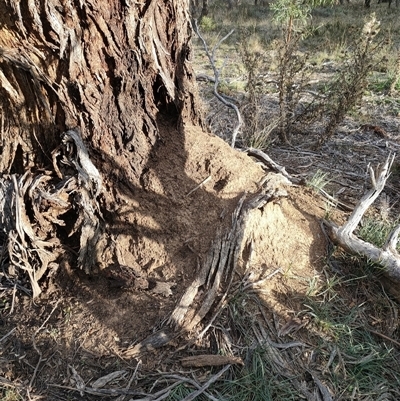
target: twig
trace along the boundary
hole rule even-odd
[[[223,103],[226,106],[234,110],[236,114],[238,120],[236,125],[232,133],[231,147],[234,148],[235,146],[236,138],[243,123],[241,115],[239,110],[237,106],[233,103],[229,101],[218,92],[218,89],[220,74],[224,65],[218,70],[215,64],[215,55],[216,51],[219,47],[235,30],[232,30],[225,36],[217,42],[217,43],[213,48],[212,52],[210,53],[208,46],[205,40],[200,33],[198,25],[196,19],[194,22],[194,30],[200,39],[202,43],[205,50],[207,56],[210,62],[214,75],[214,84],[213,93],[217,99]]]
[[[201,385],[196,381],[192,379],[178,375],[173,375],[175,374],[166,376],[166,378],[177,379],[182,381],[183,382],[185,381],[193,386],[198,389],[201,389]],[[203,391],[203,395],[204,395],[212,401],[219,401],[221,400],[214,397],[214,396],[209,393],[205,391]]]
[[[367,328],[366,329],[373,334],[377,335],[384,339],[389,341],[396,345],[396,346],[400,348],[400,342],[397,341],[392,338],[389,337],[381,333],[371,329]]]
[[[268,166],[268,167],[281,174],[294,184],[300,184],[303,180],[292,176],[288,173],[287,172],[285,168],[274,161],[264,152],[258,149],[252,148],[248,148],[245,152],[249,155],[247,156],[252,156],[260,160]]]
[[[10,311],[9,313],[10,315],[13,314],[14,310],[15,303],[15,299],[17,287],[17,283],[15,282],[13,287],[12,296],[12,301]]]
[[[257,281],[253,282],[246,281],[244,286],[243,286],[242,290],[246,290],[250,288],[251,289],[255,289],[256,287],[260,287],[267,281],[273,277],[277,274],[282,272],[282,268],[278,268],[267,276]]]
[[[142,363],[143,362],[139,359],[135,368],[135,369],[130,378],[127,385],[125,386],[125,390],[129,390],[135,378],[136,378],[137,372],[139,368]],[[125,399],[125,395],[123,394],[119,396],[115,401],[121,401]]]
[[[39,355],[39,360],[37,363],[33,374],[28,387],[28,393],[32,387],[34,381],[37,374],[38,369],[42,361],[42,353],[38,348],[36,344],[35,338],[36,336],[43,328],[47,323],[59,304],[60,300],[58,300],[50,313],[46,319],[43,323],[35,332],[32,337],[32,343],[34,348]]]
[[[0,343],[13,333],[16,329],[16,327],[14,327],[11,331],[6,334],[1,338],[0,339]]]
[[[17,389],[24,389],[24,386],[21,384],[17,384],[13,382],[12,382],[5,378],[1,376],[0,377],[0,388],[4,386],[5,386]]]
[[[185,195],[188,196],[190,195],[211,179],[211,175],[208,176],[208,177],[203,180],[203,181],[190,191]]]
[[[78,388],[69,386],[66,386],[50,383],[49,386],[67,390],[81,392],[94,395],[101,396],[110,395],[108,396],[127,395],[133,395],[146,396],[146,398],[142,398],[141,400],[151,401],[149,400],[157,401],[152,397],[145,393],[127,389],[96,389],[89,387]],[[172,387],[174,387],[178,384],[176,384]],[[134,401],[139,401],[138,399]]]
[[[210,378],[201,388],[187,396],[181,401],[191,401],[193,400],[205,391],[208,387],[219,379],[231,366],[232,365],[226,365],[224,368],[215,375]]]
[[[336,207],[338,206],[342,207],[342,209],[346,211],[350,211],[353,210],[353,207],[342,202],[335,198],[329,194],[323,189],[322,188],[318,188],[318,190],[322,196],[324,196],[332,205]]]

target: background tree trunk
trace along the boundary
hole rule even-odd
[[[54,236],[62,244],[70,241],[67,237],[80,232],[78,265],[90,271],[101,251],[94,252],[113,217],[111,205],[118,203],[118,186],[132,192],[140,185],[148,160],[160,139],[160,126],[169,125],[180,150],[184,148],[183,126],[187,123],[198,125],[202,123],[198,113],[195,80],[191,65],[191,30],[188,12],[188,0],[149,0],[138,2],[126,0],[7,0],[0,2],[0,196],[9,197],[10,211],[0,210],[0,222],[9,239],[10,265],[22,266],[29,273],[35,296],[40,292],[36,284],[46,267],[54,258]],[[61,225],[69,226],[62,234],[58,230]],[[12,256],[13,249],[20,250],[19,254]],[[14,174],[11,179],[5,178],[7,174]],[[21,175],[29,170],[31,175]],[[103,187],[100,195],[99,184]]]

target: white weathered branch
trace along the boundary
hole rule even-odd
[[[384,246],[380,248],[372,244],[362,240],[354,235],[354,231],[357,227],[361,219],[366,211],[377,198],[382,191],[390,174],[390,169],[394,160],[394,155],[390,155],[382,167],[378,167],[375,172],[371,167],[370,170],[372,187],[361,199],[355,207],[347,222],[343,226],[339,227],[332,223],[327,223],[328,227],[328,232],[333,242],[339,245],[349,253],[359,255],[363,255],[373,262],[383,266],[385,275],[394,282],[400,283],[400,256],[396,250],[397,243],[400,230],[399,224],[389,235]]]

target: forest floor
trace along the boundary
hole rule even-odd
[[[265,151],[291,174],[303,180],[308,185],[284,186],[286,192],[252,212],[246,224],[241,251],[229,284],[226,276],[216,297],[220,301],[228,284],[230,290],[225,299],[205,316],[204,322],[162,347],[137,354],[127,352],[132,346],[162,329],[187,288],[194,282],[220,234],[231,229],[233,215],[243,196],[250,199],[263,189],[262,183],[269,171],[240,150],[234,149],[214,134],[205,134],[195,127],[185,127],[184,148],[177,148],[172,128],[167,124],[160,129],[161,141],[139,188],[133,193],[121,191],[119,204],[115,205],[114,246],[117,262],[105,253],[97,277],[88,277],[74,269],[69,260],[61,261],[57,270],[42,282],[43,294],[34,301],[26,295],[3,289],[0,295],[0,397],[1,401],[26,400],[203,400],[399,400],[400,355],[399,300],[387,293],[377,277],[377,269],[361,258],[348,256],[330,244],[321,226],[324,217],[341,225],[369,185],[367,166],[383,163],[390,152],[398,153],[400,142],[399,101],[382,95],[367,97],[357,114],[346,118],[336,134],[318,150],[312,149],[319,136],[315,131],[293,135],[291,146],[271,140]],[[396,221],[400,204],[399,163],[397,160],[383,195],[370,215],[374,232]],[[214,132],[228,141],[235,116],[210,96],[210,83],[200,83],[208,123]],[[186,358],[211,354],[227,357],[231,367],[225,371],[226,360],[213,367],[189,365]],[[265,108],[277,106],[276,94],[269,94],[264,97]],[[206,294],[200,292],[193,302],[200,308]],[[326,191],[334,200],[321,196],[321,190]]]

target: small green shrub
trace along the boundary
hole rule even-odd
[[[315,190],[319,191],[325,188],[326,185],[330,182],[329,175],[329,174],[324,172],[320,170],[317,170],[315,174],[309,179],[306,182],[307,186]]]
[[[327,122],[324,131],[319,140],[319,147],[328,140],[334,133],[337,127],[343,120],[347,113],[353,109],[360,102],[368,84],[367,79],[374,67],[377,63],[376,56],[380,49],[381,43],[375,44],[376,35],[379,33],[380,23],[373,13],[365,24],[358,40],[353,49],[345,52],[343,56],[343,66],[329,85],[328,94],[321,106],[322,115],[327,117]]]
[[[202,31],[205,32],[210,32],[215,30],[216,29],[216,25],[215,22],[212,17],[207,16],[203,16],[200,21],[200,26]]]
[[[390,222],[374,218],[369,217],[364,219],[362,224],[358,230],[358,236],[365,241],[373,244],[378,247],[382,247],[385,243],[389,234],[394,228],[397,222]],[[400,246],[397,247],[400,249]]]

